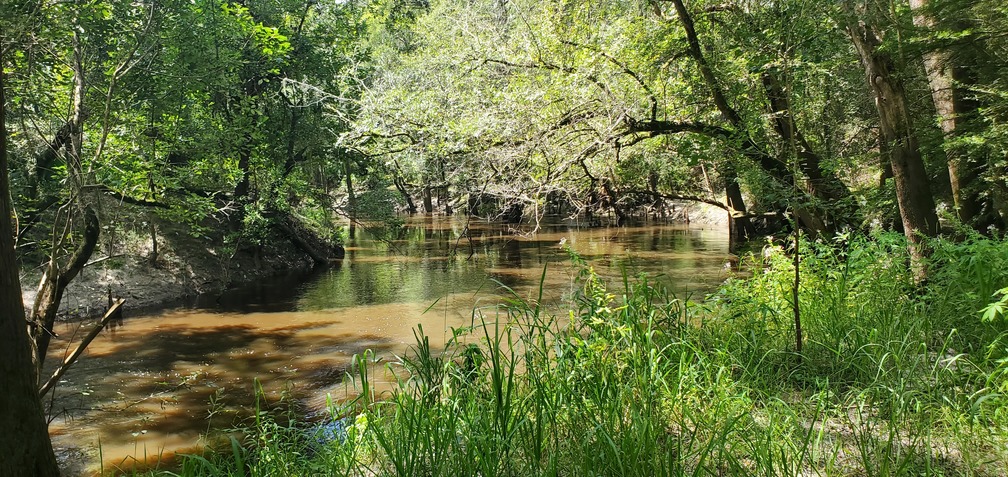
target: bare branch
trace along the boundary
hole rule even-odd
[[[116,300],[98,323],[81,342],[78,346],[63,362],[54,372],[52,376],[39,388],[39,397],[45,396],[59,381],[68,369],[73,365],[88,346],[114,317],[121,316],[121,308],[125,301],[121,298]]]

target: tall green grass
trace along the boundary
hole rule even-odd
[[[752,277],[728,280],[709,300],[698,304],[675,298],[664,285],[646,277],[625,277],[613,287],[583,263],[580,291],[566,314],[551,313],[541,305],[541,297],[524,298],[511,291],[501,306],[474,310],[471,327],[455,331],[444,349],[432,349],[421,328],[416,331],[417,344],[394,365],[402,377],[391,396],[376,401],[369,385],[373,365],[368,355],[358,357],[353,380],[362,396],[352,402],[330,405],[330,439],[317,439],[305,422],[260,412],[246,431],[246,441],[231,440],[228,449],[186,459],[177,475],[443,475],[447,476],[576,475],[706,476],[721,475],[797,476],[802,475],[1007,475],[1005,320],[980,320],[980,312],[1008,282],[1008,243],[975,237],[959,243],[933,242],[932,280],[922,288],[911,281],[903,239],[889,235],[869,237],[841,236],[831,243],[804,243],[799,297],[805,340],[802,356],[795,355],[791,289],[795,265],[783,250],[773,250],[765,264],[752,258]]]

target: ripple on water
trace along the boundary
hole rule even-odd
[[[100,439],[106,469],[168,461],[176,451],[192,452],[208,426],[225,427],[241,423],[255,399],[253,389],[257,379],[270,403],[287,393],[300,401],[310,415],[322,417],[327,393],[337,398],[352,392],[344,379],[353,356],[372,351],[376,359],[373,374],[378,391],[390,389],[398,378],[383,365],[414,343],[413,328],[422,325],[434,350],[443,347],[451,328],[471,325],[472,309],[499,302],[502,283],[523,297],[536,297],[545,266],[544,301],[558,307],[574,292],[577,272],[560,246],[561,238],[590,261],[600,274],[613,278],[645,272],[660,276],[676,290],[707,290],[725,278],[721,267],[728,256],[727,234],[667,226],[650,226],[614,229],[581,229],[545,226],[538,234],[515,237],[499,226],[471,223],[472,259],[469,242],[458,236],[463,224],[443,219],[408,223],[406,234],[413,238],[391,244],[370,240],[364,232],[347,249],[347,257],[340,265],[292,280],[288,277],[196,302],[197,306],[131,318],[113,332],[102,334],[57,389],[51,430],[69,476],[98,467],[96,448]],[[65,324],[48,363],[59,361],[76,324]]]

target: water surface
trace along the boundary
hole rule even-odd
[[[254,383],[259,382],[270,403],[287,394],[308,413],[324,410],[327,395],[345,398],[348,386],[344,379],[352,356],[374,351],[376,380],[388,384],[396,379],[384,372],[381,363],[393,360],[415,342],[414,330],[421,325],[435,350],[442,347],[452,328],[471,325],[473,308],[497,304],[507,292],[533,299],[542,281],[544,302],[559,311],[576,289],[576,270],[560,243],[571,246],[601,274],[613,278],[645,272],[663,281],[676,291],[700,296],[725,278],[724,265],[728,257],[728,236],[722,231],[663,225],[586,229],[562,225],[543,226],[536,234],[523,233],[498,224],[475,223],[453,218],[422,218],[409,221],[402,233],[392,240],[381,240],[363,230],[348,244],[346,259],[328,269],[266,281],[218,296],[201,298],[195,305],[127,319],[123,326],[104,332],[66,375],[52,403],[57,412],[50,427],[55,446],[95,450],[100,443],[104,463],[91,457],[91,469],[129,467],[139,461],[152,462],[196,448],[209,427],[234,426],[254,403]],[[48,362],[58,362],[77,324],[64,324]]]

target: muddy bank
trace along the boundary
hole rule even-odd
[[[205,233],[195,233],[187,226],[148,216],[157,226],[157,258],[153,260],[153,246],[149,231],[147,222],[119,223],[115,232],[103,231],[98,248],[87,265],[69,285],[61,302],[59,316],[63,321],[100,316],[107,308],[108,294],[126,299],[124,310],[126,316],[193,302],[199,295],[219,293],[231,288],[244,286],[266,278],[309,270],[316,265],[312,258],[279,233],[273,233],[259,246],[225,243],[225,226],[204,229]],[[26,310],[32,310],[43,267],[37,266],[22,272],[21,281]]]
[[[141,208],[120,205],[115,208],[116,216],[102,217],[111,225],[103,228],[99,246],[87,265],[68,287],[61,303],[59,316],[63,321],[100,316],[107,307],[108,294],[126,299],[124,310],[127,316],[195,302],[198,296],[219,294],[229,289],[251,285],[263,279],[308,271],[315,267],[314,259],[281,229],[274,230],[260,246],[226,240],[229,228],[226,223],[207,223],[197,231],[187,225],[165,220]],[[727,222],[727,212],[703,203],[675,202],[664,222],[719,227]],[[21,280],[25,307],[30,313],[42,273],[42,264],[23,270]],[[150,228],[152,222],[155,226],[157,241],[157,260],[152,262],[153,250]]]
[[[670,222],[688,225],[719,227],[727,228],[728,220],[729,216],[726,210],[705,203],[682,201],[673,202],[668,219]]]

